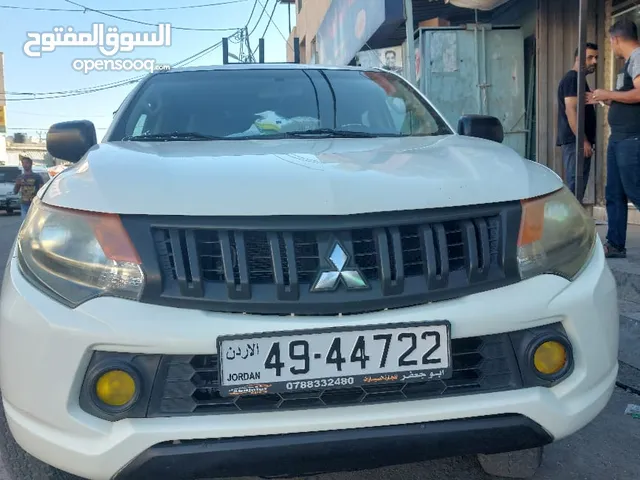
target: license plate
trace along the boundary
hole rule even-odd
[[[308,330],[280,333],[276,332],[218,337],[218,349],[220,372],[220,394],[224,396],[257,395],[276,393],[343,388],[399,382],[419,382],[448,379],[452,374],[450,323],[446,321]]]

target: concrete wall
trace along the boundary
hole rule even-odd
[[[320,26],[331,3],[331,0],[302,0],[302,6],[298,14],[298,4],[301,0],[296,0],[295,10],[296,12],[296,28],[292,30],[289,40],[289,44],[293,46],[293,39],[296,35],[300,40],[300,48],[301,62],[306,63],[310,62],[312,58],[312,49],[314,48],[315,36]],[[292,48],[287,47],[287,61],[292,62],[294,59]]]

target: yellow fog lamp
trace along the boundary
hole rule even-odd
[[[95,396],[103,405],[109,408],[118,410],[127,408],[137,400],[140,388],[136,375],[128,369],[120,368],[109,369],[104,371],[96,377],[95,386]]]
[[[533,366],[538,374],[544,376],[555,376],[566,370],[569,365],[569,353],[566,345],[560,341],[554,340],[548,340],[541,343],[534,349],[533,358]]]

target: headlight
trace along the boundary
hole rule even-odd
[[[144,276],[140,266],[140,260],[118,216],[110,214],[100,214],[50,207],[35,198],[18,236],[18,255],[23,274],[43,290],[69,306],[75,307],[86,301],[99,296],[114,296],[138,300],[144,285]]]
[[[594,249],[596,234],[595,224],[569,190],[565,187],[551,194],[522,202],[523,210],[518,245],[518,260],[521,278],[525,279],[542,274],[555,274],[572,281],[577,276],[590,258]]]

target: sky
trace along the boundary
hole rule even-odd
[[[86,119],[95,123],[99,141],[108,128],[114,112],[134,86],[133,84],[88,94],[63,98],[26,100],[32,95],[14,95],[20,93],[61,92],[108,84],[137,77],[146,72],[121,72],[92,71],[86,74],[72,69],[72,62],[77,59],[106,59],[95,46],[58,46],[54,51],[42,53],[41,58],[32,58],[26,55],[23,48],[28,39],[27,33],[52,33],[55,27],[72,27],[74,32],[91,32],[93,23],[104,23],[104,28],[117,27],[119,32],[159,33],[158,24],[171,23],[171,46],[137,47],[130,53],[117,52],[113,59],[155,59],[157,64],[175,64],[219,42],[223,37],[232,35],[234,31],[205,31],[184,29],[219,29],[244,27],[249,19],[255,1],[258,2],[249,26],[251,48],[257,48],[259,38],[263,35],[275,3],[278,2],[272,22],[265,36],[265,61],[270,62],[286,62],[286,49],[292,47],[285,42],[289,32],[289,7],[276,0],[134,0],[72,0],[77,4],[123,18],[118,19],[93,11],[83,12],[81,8],[65,0],[0,0],[0,52],[4,52],[7,136],[22,131],[38,139],[38,131],[44,136],[50,125],[62,121]],[[222,64],[222,47],[192,62],[189,66]],[[238,54],[238,45],[230,43],[230,52]],[[295,5],[291,9],[291,23],[295,26]],[[221,4],[206,7],[174,9],[207,4]],[[152,11],[114,11],[112,10],[153,9]],[[65,11],[41,11],[36,8],[60,9]],[[128,19],[147,23],[153,26],[123,20]],[[260,19],[264,5],[267,9]],[[162,8],[174,8],[171,10],[156,10]]]

